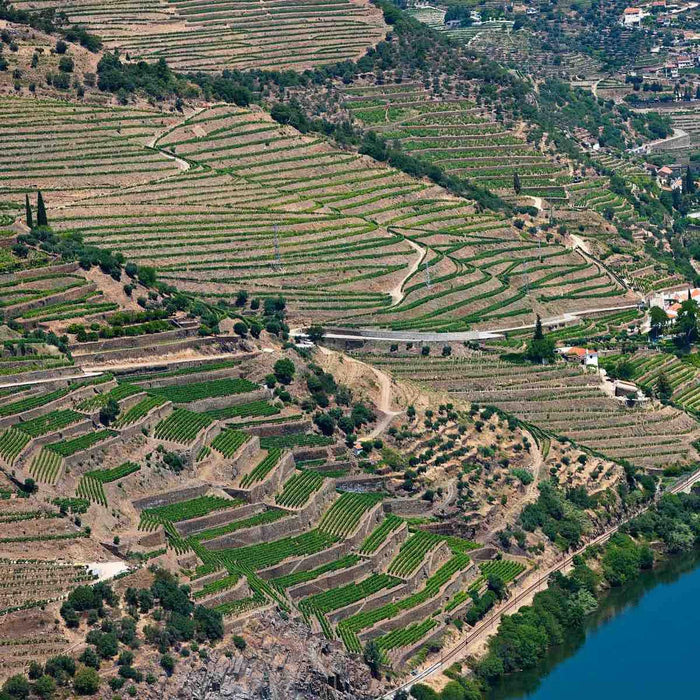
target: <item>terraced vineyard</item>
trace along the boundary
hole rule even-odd
[[[71,23],[80,23],[105,39],[108,46],[118,48],[134,57],[155,61],[163,58],[175,69],[185,71],[220,71],[226,69],[266,68],[273,70],[297,70],[359,57],[371,46],[383,38],[386,30],[381,13],[370,5],[353,0],[334,0],[328,2],[268,0],[252,3],[239,0],[214,1],[210,0],[111,0],[101,3],[90,0],[20,0],[16,5],[22,8],[57,8],[66,12]]]
[[[78,204],[50,214],[57,230],[80,232],[87,241],[121,252],[140,264],[156,265],[162,279],[207,299],[232,299],[242,287],[259,297],[283,294],[293,316],[356,325],[448,331],[498,325],[505,318],[524,323],[533,320],[533,308],[546,317],[574,309],[612,306],[626,297],[623,288],[602,268],[577,253],[516,230],[509,220],[489,212],[477,213],[471,203],[362,156],[335,149],[318,136],[304,136],[271,120],[267,115],[230,106],[216,106],[192,116],[158,140],[156,146],[185,159],[195,167],[175,177],[96,198],[87,197]],[[470,138],[488,151],[483,139],[506,139],[495,149],[511,162],[520,146],[496,124],[486,123],[478,111],[464,104],[455,125],[436,126],[440,139]],[[417,121],[419,130],[429,126],[434,113],[426,111]],[[418,148],[424,136],[414,137]],[[279,261],[274,252],[278,240]]]
[[[453,98],[436,98],[420,84],[402,83],[345,88],[345,105],[356,119],[376,129],[389,141],[398,140],[404,150],[414,156],[439,166],[450,175],[467,180],[472,180],[495,191],[513,193],[514,173],[518,173],[524,194],[565,200],[566,196],[562,186],[570,182],[568,171],[536,150],[522,137],[491,118],[488,113],[468,100]]]
[[[548,366],[523,366],[500,360],[496,354],[485,352],[474,352],[465,357],[440,358],[371,356],[365,358],[399,377],[422,383],[476,403],[495,405],[544,430],[573,439],[582,446],[598,451],[608,457],[647,467],[686,464],[698,459],[693,443],[700,437],[700,424],[690,416],[671,407],[653,408],[641,406],[631,408],[603,393],[598,375],[586,373],[579,367],[560,363]],[[684,366],[679,368],[678,381],[682,379]]]

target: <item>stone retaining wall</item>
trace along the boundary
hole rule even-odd
[[[49,378],[59,380],[61,377],[72,378],[83,370],[78,367],[71,365],[69,366],[56,368],[48,370],[37,370],[0,376],[0,382],[4,385],[21,385],[29,382]],[[61,383],[57,381],[55,386],[53,382],[42,383],[41,387],[55,389],[59,383],[65,385],[65,381]]]
[[[309,529],[317,523],[329,505],[337,496],[331,482],[326,482],[309,500],[304,507],[288,517],[284,517],[276,521],[248,528],[208,541],[206,546],[210,549],[217,550],[272,541],[301,533]]]
[[[64,463],[67,468],[76,468],[80,465],[86,468],[80,472],[100,467],[107,453],[111,447],[123,442],[125,436],[118,434],[100,441],[88,448],[64,457]]]
[[[183,537],[222,525],[232,521],[247,518],[265,510],[264,504],[260,503],[256,503],[238,506],[228,509],[217,511],[211,514],[181,522],[174,523],[174,526]]]
[[[403,647],[395,654],[390,653],[391,664],[396,668],[399,668],[405,664],[420,648],[429,644],[434,641],[438,641],[445,633],[445,628],[444,624],[440,624],[437,629],[427,636],[408,647]]]
[[[168,505],[195,498],[206,494],[210,487],[209,483],[200,485],[156,494],[138,499],[131,503],[137,511]]]
[[[240,377],[240,370],[238,366],[234,366],[213,370],[206,370],[204,369],[200,372],[195,372],[182,375],[176,375],[139,381],[138,385],[148,389],[153,388],[162,388],[180,384],[184,382],[191,383],[197,383],[219,379],[232,378],[236,378]]]
[[[162,420],[172,413],[173,409],[173,405],[170,401],[158,406],[152,409],[141,419],[134,423],[119,430],[120,434],[124,440],[142,432],[143,430],[150,431]]]
[[[4,281],[11,282],[23,280],[29,278],[35,277],[38,273],[42,275],[65,274],[70,274],[79,270],[79,265],[76,261],[43,268],[37,268],[22,270],[4,275],[3,276]]]
[[[73,301],[82,297],[86,294],[97,290],[97,285],[94,283],[86,283],[88,284],[70,288],[64,291],[58,291],[42,298],[24,302],[9,306],[4,308],[5,315],[10,318],[20,315],[30,310],[39,309],[51,305],[66,302]]]
[[[219,592],[217,592],[196,600],[196,604],[201,604],[209,608],[212,608],[227,602],[238,600],[251,596],[252,592],[245,577],[241,576],[234,586]]]
[[[206,585],[225,578],[228,574],[227,570],[222,568],[199,578],[192,580],[189,584],[193,592],[200,590]]]
[[[88,432],[93,429],[93,423],[89,418],[66,427],[60,431],[54,432],[31,439],[30,441],[20,453],[15,462],[16,467],[21,467],[36,448],[40,448],[47,444],[65,439],[72,438]]]
[[[75,405],[84,399],[95,395],[95,386],[91,385],[85,387],[81,387],[70,393],[62,397],[38,407],[0,419],[0,429],[4,429],[17,423],[29,420],[49,413],[59,408],[75,407]],[[109,388],[110,389],[116,386],[116,381],[112,380],[97,386]]]
[[[262,437],[288,435],[308,432],[312,427],[312,422],[309,420],[298,420],[291,423],[267,424],[253,426],[245,429],[252,434]]]
[[[418,516],[427,514],[432,510],[433,506],[430,502],[417,499],[407,498],[397,498],[395,499],[388,499],[384,501],[384,507],[386,512],[401,516]]]
[[[293,601],[297,601],[302,598],[332,589],[344,586],[370,574],[374,570],[373,562],[369,559],[365,559],[350,567],[330,572],[321,576],[316,579],[298,584],[287,589],[287,593]]]
[[[399,584],[389,589],[384,589],[372,595],[331,612],[327,616],[330,621],[335,624],[340,621],[360,612],[374,610],[387,604],[410,595],[410,588],[405,584]]]
[[[98,352],[109,351],[113,349],[130,349],[150,347],[156,344],[154,341],[168,341],[191,337],[197,333],[196,329],[178,328],[173,327],[173,330],[165,331],[157,333],[145,334],[134,336],[124,336],[85,342],[76,344],[72,348],[73,353],[76,357],[87,354],[92,354]]]
[[[294,461],[290,452],[284,452],[277,463],[270,471],[262,481],[255,484],[249,488],[243,488],[238,485],[234,487],[225,489],[231,496],[243,498],[249,502],[259,502],[269,498],[280,490],[281,484],[295,471]],[[241,476],[245,473],[241,466],[249,462],[252,455],[260,452],[259,440],[258,436],[253,436],[240,450],[246,449],[246,452],[236,456],[231,466],[234,476]],[[261,459],[249,464],[246,474],[252,471]],[[236,478],[238,484],[240,484],[240,479]]]
[[[258,401],[270,399],[272,395],[269,389],[260,389],[248,392],[215,397],[210,397],[196,401],[191,402],[183,405],[188,409],[197,412],[202,412],[230,407]]]
[[[403,613],[390,619],[380,621],[374,626],[358,634],[363,644],[395,629],[403,628],[427,618],[434,612],[441,609],[449,600],[456,593],[477,577],[478,569],[473,563],[466,569],[459,572],[449,581],[443,587],[438,595],[413,608],[407,610]]]

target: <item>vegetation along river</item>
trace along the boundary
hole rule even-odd
[[[489,700],[508,700],[519,698],[534,700],[576,700],[633,698],[637,700],[697,697],[697,631],[700,627],[700,550],[668,559],[652,571],[643,572],[633,584],[612,591],[601,600],[598,610],[589,616],[583,632],[552,650],[538,666],[530,670],[505,677],[489,695]]]

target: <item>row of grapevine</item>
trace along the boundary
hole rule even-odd
[[[409,538],[402,546],[398,554],[390,564],[388,568],[389,573],[399,576],[409,576],[419,567],[428,552],[443,540],[440,536],[428,532],[418,531]]]
[[[295,508],[303,506],[308,501],[312,494],[320,488],[324,481],[323,477],[313,472],[307,471],[302,471],[294,474],[291,478],[287,480],[281,493],[276,495],[275,499],[277,504],[286,507]]]
[[[470,564],[470,558],[463,554],[456,554],[426,581],[425,585],[421,590],[406,598],[385,605],[373,610],[359,613],[340,621],[337,627],[339,634],[349,651],[360,652],[362,647],[357,635],[362,630],[370,627],[383,620],[392,618],[404,611],[411,609],[436,596],[444,585],[459,571],[467,568]]]
[[[327,446],[333,443],[333,438],[327,436],[316,434],[289,434],[291,435],[271,436],[261,437],[260,444],[262,449],[281,448],[306,447],[316,447]]]
[[[0,456],[11,465],[12,465],[17,457],[28,443],[31,438],[25,433],[15,428],[11,428],[0,434]]]
[[[313,614],[323,614],[331,612],[368,597],[382,590],[396,587],[402,583],[401,579],[382,573],[380,574],[373,574],[357,583],[353,582],[344,586],[328,590],[305,598],[299,602],[298,606],[300,611],[307,617]]]
[[[287,515],[285,511],[278,509],[272,508],[246,518],[232,521],[224,525],[206,530],[193,535],[193,539],[202,542],[216,538],[244,529],[273,522]]]
[[[216,552],[217,559],[224,565],[238,565],[247,566],[255,571],[275,565],[291,556],[303,557],[327,549],[339,539],[317,529],[314,529],[299,535],[263,543]]]
[[[163,398],[156,396],[147,396],[118,417],[114,424],[114,428],[122,428],[131,425],[144,417],[153,409],[165,403]]]
[[[156,438],[170,441],[186,445],[190,444],[194,441],[201,430],[210,425],[212,421],[211,417],[204,414],[195,413],[184,409],[179,408],[174,410],[172,414],[157,424],[154,433]]]
[[[271,404],[263,400],[212,410],[207,412],[209,415],[218,420],[225,420],[239,417],[242,418],[248,418],[272,416],[280,413],[280,408]]]
[[[339,498],[324,515],[319,524],[319,530],[335,536],[345,536],[352,532],[358,525],[363,515],[382,499],[381,494],[367,493],[359,493],[345,492]]]
[[[85,415],[69,409],[63,409],[54,411],[42,416],[15,425],[15,427],[31,437],[36,437],[60,430],[80,420],[85,418]]]
[[[55,484],[62,467],[63,461],[62,457],[54,451],[43,447],[33,459],[28,472],[38,481],[50,484]]]
[[[77,407],[79,410],[90,411],[102,407],[111,399],[118,402],[130,396],[134,395],[143,391],[141,388],[127,383],[123,383],[107,392],[100,393],[92,397],[90,397],[80,402]]]
[[[178,522],[203,516],[214,511],[238,505],[239,501],[223,497],[206,495],[192,499],[158,507],[146,509],[141,513],[141,521],[138,529],[153,529],[152,523]]]
[[[373,553],[384,543],[391,533],[397,529],[404,522],[402,518],[392,514],[388,514],[375,530],[370,534],[360,547],[360,553],[368,555]]]
[[[264,458],[248,473],[244,475],[240,483],[242,488],[246,488],[263,480],[268,474],[277,464],[281,457],[281,450],[278,448],[272,448]]]
[[[207,398],[226,396],[254,391],[260,387],[248,380],[240,378],[225,378],[190,384],[180,384],[159,388],[150,389],[149,393],[155,394],[175,403],[188,403]]]
[[[101,470],[97,470],[86,473],[81,479],[76,490],[76,494],[93,502],[98,503],[106,507],[108,504],[103,484],[112,482],[125,477],[140,470],[140,465],[132,462],[126,462],[112,469]]]
[[[198,599],[227,590],[236,585],[241,578],[240,573],[235,573],[207,584],[201,589],[192,594],[194,599]]]
[[[233,429],[227,429],[218,434],[212,442],[211,447],[227,458],[232,457],[243,444],[249,440],[250,436],[244,432]]]
[[[493,575],[497,576],[507,583],[516,578],[525,568],[523,564],[516,561],[503,559],[501,560],[494,560],[482,563],[480,566],[482,573],[486,576]]]
[[[398,648],[409,646],[416,643],[437,626],[438,622],[433,617],[428,619],[404,628],[394,630],[376,639],[376,643],[380,650],[386,652]]]
[[[286,589],[301,583],[313,580],[324,574],[353,566],[361,561],[360,557],[354,554],[350,554],[335,561],[320,566],[314,569],[297,571],[291,574],[270,580],[270,584],[282,593]]]
[[[110,438],[118,434],[114,430],[105,429],[88,433],[69,440],[62,440],[58,442],[47,445],[46,449],[50,450],[63,457],[66,457],[87,449],[102,441]]]

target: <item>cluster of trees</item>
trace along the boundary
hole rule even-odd
[[[46,34],[58,34],[64,37],[67,42],[78,43],[93,53],[98,52],[102,47],[102,42],[96,35],[89,33],[82,25],[69,25],[66,14],[53,8],[46,8],[39,10],[21,10],[13,8],[9,0],[0,0],[0,19],[13,23],[27,25]]]
[[[346,435],[346,442],[350,447],[356,443],[356,431],[365,425],[375,421],[376,417],[372,409],[362,402],[356,402],[349,412],[345,412],[341,406],[335,406],[324,412],[317,412],[314,416],[314,423],[323,434],[329,436],[333,435],[337,427]],[[336,403],[338,398],[336,394]]]
[[[161,655],[159,664],[169,675],[174,670],[175,661],[169,652],[173,649],[182,651],[181,645],[189,642],[194,650],[201,643],[215,642],[223,638],[223,623],[221,613],[194,603],[189,586],[180,585],[175,577],[165,570],[156,569],[152,586],[145,588],[128,587],[123,598],[128,614],[120,618],[115,614],[119,605],[119,598],[107,583],[98,583],[92,586],[80,586],[73,590],[61,607],[60,613],[68,627],[78,628],[84,619],[90,629],[86,636],[87,647],[78,658],[81,665],[76,672],[76,661],[67,655],[48,660],[45,668],[33,663],[29,671],[29,680],[20,675],[15,677],[2,689],[7,695],[0,694],[0,700],[8,698],[27,698],[31,691],[43,698],[52,697],[57,688],[71,684],[76,694],[93,694],[99,689],[100,679],[97,673],[103,663],[116,659],[117,675],[108,680],[112,690],[119,690],[127,681],[155,683],[155,675],[134,668],[134,652],[145,642],[157,648]],[[141,615],[147,615],[149,619],[143,630],[143,640],[139,635],[137,624]]]

